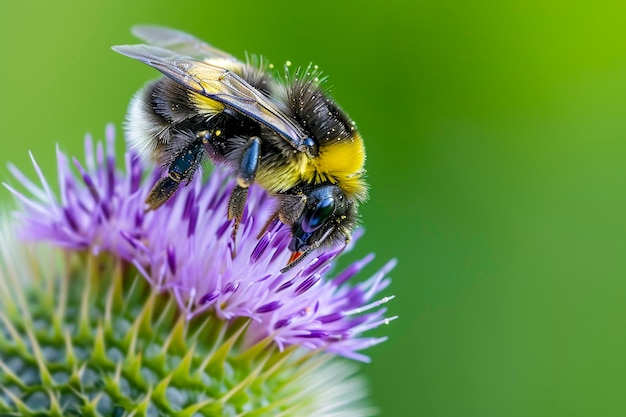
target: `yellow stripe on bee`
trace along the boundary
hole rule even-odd
[[[365,160],[365,150],[361,136],[356,135],[348,141],[344,139],[326,143],[319,148],[319,154],[312,160],[312,164],[315,170],[321,174],[327,174],[336,177],[347,177],[362,170]]]
[[[304,176],[308,182],[318,183],[327,182],[336,183],[347,196],[356,198],[357,200],[364,201],[367,197],[367,188],[362,178],[364,173],[365,153],[364,145],[361,136],[356,134],[349,140],[338,140],[334,142],[325,143],[319,150],[319,154],[314,158],[310,160]]]
[[[333,143],[326,143],[320,148],[320,152],[316,157],[310,158],[304,153],[295,153],[287,164],[281,165],[278,172],[275,168],[267,169],[263,165],[258,173],[256,180],[262,187],[271,192],[282,192],[287,191],[301,182],[314,184],[327,183],[337,184],[347,197],[362,202],[367,199],[368,189],[363,179],[364,173],[365,149],[360,136],[356,136],[351,140],[344,140]]]
[[[207,114],[212,115],[220,113],[224,110],[225,106],[220,102],[206,97],[198,93],[193,92],[189,90],[189,98],[192,103],[195,107],[198,112],[202,114]]]

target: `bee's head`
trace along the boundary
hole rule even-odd
[[[291,224],[292,238],[289,244],[289,249],[292,254],[286,267],[282,271],[287,271],[299,263],[316,248],[323,247],[334,247],[341,243],[345,244],[350,240],[352,231],[356,226],[358,219],[356,208],[356,203],[348,199],[337,185],[319,185],[306,192],[306,200],[303,209],[297,219]]]

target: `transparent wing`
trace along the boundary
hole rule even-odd
[[[133,35],[150,45],[166,49],[179,54],[191,57],[196,59],[203,60],[220,58],[239,63],[238,59],[231,55],[214,47],[207,43],[187,33],[173,29],[165,27],[150,25],[140,25],[132,28]]]
[[[111,48],[116,52],[142,62],[158,70],[168,77],[193,91],[211,99],[215,100],[236,111],[266,126],[276,132],[286,140],[298,151],[305,152],[310,149],[310,141],[305,141],[308,137],[301,127],[279,110],[270,100],[232,71],[204,61],[200,61],[187,56],[183,56],[169,50],[158,47],[145,45],[121,45]]]

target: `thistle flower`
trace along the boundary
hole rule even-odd
[[[106,146],[86,138],[85,164],[70,158],[57,149],[59,198],[33,159],[40,185],[36,185],[14,166],[9,169],[26,191],[7,186],[20,202],[15,228],[5,222],[0,245],[0,367],[0,415],[80,415],[283,416],[372,415],[365,399],[364,383],[349,360],[369,361],[361,351],[386,339],[364,336],[366,331],[390,321],[383,304],[392,298],[378,295],[389,285],[388,273],[396,263],[389,261],[377,274],[362,282],[351,284],[350,280],[374,258],[370,255],[335,274],[330,274],[341,248],[323,254],[285,273],[279,272],[288,260],[289,228],[273,224],[259,239],[267,218],[274,212],[273,200],[260,189],[252,186],[237,239],[236,257],[227,216],[228,194],[234,183],[225,171],[215,168],[205,182],[200,175],[157,211],[145,211],[144,200],[158,173],[147,174],[138,156],[127,152],[124,171],[116,168],[113,127],[106,129]],[[29,244],[17,244],[15,233]]]

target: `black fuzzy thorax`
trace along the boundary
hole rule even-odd
[[[316,78],[316,72],[301,78],[295,78],[286,88],[286,98],[289,111],[294,119],[318,142],[319,146],[323,146],[331,141],[337,141],[348,140],[352,138],[353,122],[347,115],[328,94],[328,91],[320,87]]]

